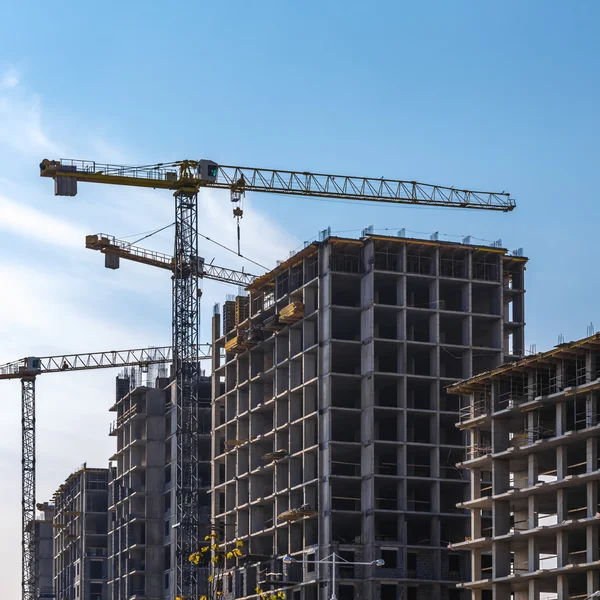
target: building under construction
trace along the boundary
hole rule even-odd
[[[592,336],[487,372],[455,385],[451,391],[464,397],[459,426],[469,434],[468,454],[461,466],[468,470],[472,484],[470,499],[461,505],[471,511],[471,531],[466,539],[453,547],[471,550],[472,570],[471,581],[461,586],[472,591],[474,600],[492,597],[497,600],[536,600],[542,597],[563,600],[589,597],[600,589],[600,553],[598,535],[600,528],[599,486],[600,474],[599,420],[600,364],[600,333]]]
[[[174,386],[164,372],[141,377],[138,369],[132,369],[117,378],[115,403],[110,409],[117,414],[109,433],[117,439],[117,449],[111,460],[110,482],[109,583],[110,600],[128,600],[133,597],[148,600],[171,600],[175,598],[174,585],[175,545],[173,540],[177,525],[175,518],[175,471],[177,467],[174,410]],[[200,377],[197,397],[204,407],[199,432],[199,460],[200,486],[197,492],[205,532],[209,531],[210,513],[210,378]]]
[[[38,517],[33,523],[35,530],[35,542],[36,546],[35,553],[35,587],[37,598],[41,599],[48,598],[54,598],[54,584],[53,569],[54,553],[53,549],[54,535],[53,521],[54,515],[54,505],[49,502],[37,504]]]
[[[54,494],[54,591],[57,599],[94,600],[108,600],[107,580],[108,486],[109,469],[97,468],[89,468],[84,464],[82,468],[70,475]]]
[[[464,460],[463,434],[454,426],[459,416],[458,397],[446,394],[447,385],[523,356],[525,259],[500,248],[437,241],[366,235],[360,240],[329,237],[308,246],[250,285],[249,295],[227,303],[213,318],[213,387],[212,510],[215,527],[226,550],[240,540],[245,546],[243,558],[227,560],[221,588],[224,600],[253,597],[255,589],[286,590],[288,600],[322,600],[331,596],[331,572],[310,562],[283,564],[281,556],[317,561],[335,552],[345,560],[367,562],[383,558],[385,567],[341,565],[338,571],[338,600],[459,598],[464,592],[454,590],[456,582],[468,580],[468,552],[448,548],[448,541],[464,539],[469,529],[469,514],[455,506],[468,497],[468,479],[454,465]]]

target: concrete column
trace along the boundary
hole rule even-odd
[[[481,550],[477,549],[473,549],[471,553],[471,581],[478,581],[482,579],[481,564]]]
[[[501,494],[508,490],[510,480],[509,463],[506,461],[495,459],[492,463],[492,489],[493,495]]]
[[[492,510],[493,532],[493,536],[498,536],[508,534],[510,529],[510,505],[508,501],[495,501]]]
[[[518,547],[514,549],[513,558],[514,570],[515,574],[521,574],[529,570],[529,548]]]
[[[529,594],[528,596],[528,600],[539,600],[540,596],[540,589],[539,580],[530,580],[528,584],[528,590]]]
[[[475,468],[469,471],[471,495],[471,499],[476,499],[481,497],[481,468]]]
[[[539,459],[537,453],[533,453],[528,456],[528,486],[531,487],[535,485],[538,481],[539,467]]]
[[[528,497],[528,528],[532,529],[538,526],[538,514],[537,510],[539,502],[538,496],[534,494]]]
[[[521,323],[525,323],[524,310],[524,294],[522,293],[514,297],[513,306],[513,321]],[[524,327],[522,326],[514,330],[514,338],[513,342],[514,352],[523,355],[524,353],[525,340],[524,333]]]
[[[556,448],[556,457],[557,475],[557,479],[560,480],[564,479],[568,474],[568,468],[567,446],[560,446]]]
[[[506,421],[499,419],[493,419],[492,424],[492,444],[493,452],[495,453],[503,451],[507,449],[509,444],[509,427]],[[493,397],[491,402],[494,402]]]
[[[527,588],[520,588],[522,589],[514,590],[513,595],[513,599],[516,600],[528,600],[529,594],[529,592]]]
[[[532,401],[535,397],[535,389],[536,375],[535,371],[532,371],[527,374],[528,382],[527,397],[526,401]]]
[[[586,562],[594,562],[600,559],[600,555],[599,548],[598,523],[592,523],[586,527]]]
[[[557,590],[557,600],[569,600],[568,585],[568,577],[565,573],[561,575],[558,575],[556,584]]]
[[[493,586],[493,600],[511,600],[511,585],[508,583],[494,583]]]
[[[558,489],[556,495],[557,521],[559,524],[563,521],[568,520],[567,499],[566,500],[567,494],[565,489]]]
[[[596,481],[591,481],[586,484],[587,508],[587,517],[593,517],[598,511],[598,489]]]
[[[557,390],[562,390],[564,387],[564,367],[562,363],[558,363],[556,366],[556,386]]]
[[[473,509],[470,516],[471,518],[471,538],[476,539],[482,537],[481,520],[481,510],[477,509]]]
[[[535,431],[537,424],[537,419],[538,415],[537,411],[529,411],[525,417],[526,421],[526,427],[528,431],[527,434],[527,442],[531,444],[536,440],[536,435]],[[528,457],[535,456],[535,454]]]
[[[559,531],[556,535],[557,566],[562,567],[566,566],[569,562],[568,555],[568,535],[566,531]]]
[[[598,438],[594,437],[586,439],[586,473],[591,473],[597,470],[598,442]],[[594,409],[588,404],[588,418],[594,419],[592,421],[588,421],[588,425],[595,423],[596,419],[595,406]]]
[[[586,351],[585,362],[586,360],[586,383],[592,381],[593,381],[593,372],[595,375],[595,364],[594,355],[591,351]]]
[[[495,579],[508,576],[510,573],[511,560],[510,549],[510,542],[506,541],[499,542],[493,542],[492,546],[493,566],[493,578]]]
[[[528,541],[528,572],[534,572],[539,570],[539,550],[537,540],[535,537],[531,537]]]
[[[587,580],[587,594],[592,595],[600,589],[599,584],[600,586],[600,577],[598,571],[593,570],[589,570],[586,572]]]
[[[563,435],[567,430],[567,402],[563,401],[559,401],[556,405],[556,435]]]
[[[590,378],[590,381],[594,381],[597,375],[597,369],[598,359],[599,357],[597,351],[592,351],[594,352],[590,352],[590,370],[589,374]]]

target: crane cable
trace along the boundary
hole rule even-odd
[[[218,242],[199,232],[198,235],[199,236],[240,257],[243,259],[256,265],[267,271],[270,269],[244,255],[239,252],[239,223],[238,225],[238,252]],[[161,228],[150,232],[144,232],[147,234],[131,243],[133,245],[173,226],[174,222]],[[134,237],[134,235],[122,236],[125,238],[130,237]],[[134,234],[139,235],[141,234]]]
[[[176,224],[174,222],[166,226],[155,231],[149,233],[131,243],[132,245],[137,243],[162,231]]]
[[[198,232],[198,235],[211,242],[232,253],[264,269],[268,271],[269,269],[263,265],[249,258],[242,254],[239,254],[234,250]]]

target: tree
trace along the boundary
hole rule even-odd
[[[235,561],[242,556],[243,541],[237,540],[230,544],[230,549],[219,543],[217,534],[213,532],[205,537],[206,544],[197,551],[189,556],[188,560],[196,565],[205,564],[209,566],[211,571],[208,580],[208,587],[207,594],[201,596],[199,600],[219,600],[223,595],[223,584],[226,567],[231,566],[231,561]],[[282,590],[263,591],[259,586],[255,590],[259,600],[285,600],[287,594]],[[177,596],[175,600],[187,600]],[[231,577],[231,573],[226,576]]]

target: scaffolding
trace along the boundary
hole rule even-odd
[[[467,260],[468,256],[466,253],[454,250],[450,253],[446,252],[444,253],[440,253],[439,261],[440,267],[440,277],[457,278],[467,278]]]
[[[433,275],[433,260],[434,255],[430,249],[424,250],[420,250],[416,248],[411,248],[407,250],[406,267],[406,272],[411,273],[425,275]]]

